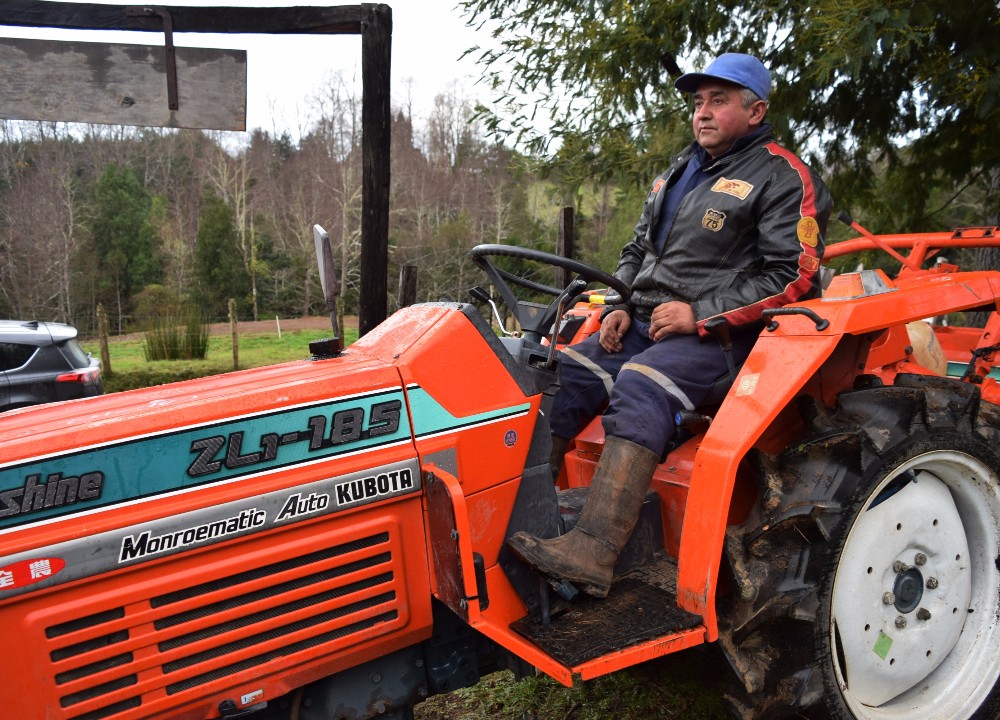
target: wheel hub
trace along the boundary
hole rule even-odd
[[[897,574],[893,588],[893,594],[895,599],[894,606],[900,613],[907,614],[912,612],[918,607],[923,596],[924,586],[924,579],[921,571],[914,566]]]
[[[834,603],[834,615],[845,660],[843,670],[851,696],[867,706],[878,707],[918,686],[948,656],[960,638],[969,609],[972,585],[968,546],[962,519],[946,484],[929,472],[921,472],[890,496],[874,503],[860,514],[842,555]]]
[[[872,490],[864,508],[852,516],[833,579],[829,631],[831,661],[847,716],[862,720],[967,720],[978,715],[1000,678],[1000,603],[1000,491],[1000,481],[994,468],[972,453],[942,446],[917,453],[891,471]]]

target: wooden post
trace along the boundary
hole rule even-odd
[[[574,209],[571,205],[560,209],[556,251],[557,256],[573,259],[574,251]],[[569,270],[561,268],[556,268],[555,273],[556,286],[560,288],[566,287],[571,279]]]
[[[417,269],[415,265],[407,264],[400,267],[400,272],[398,296],[398,307],[402,308],[410,306],[416,301],[417,279]]]
[[[233,370],[239,370],[239,354],[238,347],[239,343],[238,336],[238,324],[236,306],[236,301],[231,298],[228,302],[229,321],[231,329],[233,364]]]
[[[389,90],[390,82],[392,16],[390,7],[383,4],[362,4],[362,158],[363,163],[359,314],[359,337],[363,336],[387,317],[387,291],[390,154],[390,130],[391,116]]]
[[[108,332],[108,319],[102,303],[97,304],[97,318],[100,352],[100,356],[102,367],[102,373],[107,376],[112,376],[112,369],[109,349]]]

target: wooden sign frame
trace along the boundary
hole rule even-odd
[[[135,46],[145,50],[119,51],[109,44],[106,50],[83,54],[97,64],[119,52],[145,54],[149,67],[158,64],[152,56],[162,57],[162,75],[157,71],[155,80],[142,80],[142,94],[132,84],[125,93],[119,85],[94,81],[99,89],[87,112],[100,110],[91,118],[112,117],[105,104],[118,102],[123,118],[133,106],[166,105],[157,117],[166,122],[140,123],[155,126],[182,127],[181,120],[195,124],[196,109],[201,115],[203,102],[220,97],[217,80],[211,89],[198,86],[199,69],[230,62],[220,55],[214,59],[187,54],[192,48],[176,48],[173,44],[173,33],[290,34],[360,34],[362,39],[362,216],[359,333],[363,335],[386,318],[387,295],[390,141],[390,79],[392,12],[387,4],[369,4],[315,7],[214,7],[115,5],[24,0],[0,1],[0,26],[76,29],[81,30],[128,30],[158,33],[164,38],[162,47]],[[31,87],[26,76],[44,78],[49,57],[43,53],[23,75],[19,101],[0,88],[0,117],[26,119],[25,105],[44,104],[45,85]],[[51,115],[77,115],[33,119],[123,123],[123,119],[84,119],[83,98],[66,97]],[[89,81],[78,79],[59,94],[83,93]],[[25,47],[7,43],[8,53],[31,52]],[[126,97],[137,102],[121,109]]]

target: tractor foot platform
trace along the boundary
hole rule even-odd
[[[699,625],[702,617],[687,612],[677,607],[676,596],[677,565],[674,559],[662,553],[652,562],[639,567],[615,579],[607,598],[597,599],[581,594],[559,611],[553,613],[547,625],[536,615],[530,615],[512,624],[513,629],[568,668],[625,648]]]

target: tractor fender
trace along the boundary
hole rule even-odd
[[[842,333],[818,332],[796,335],[782,328],[762,333],[702,440],[695,457],[680,543],[678,582],[678,603],[680,607],[704,618],[708,640],[715,640],[719,634],[714,600],[730,504],[739,464],[766,430],[833,353],[842,337]]]

